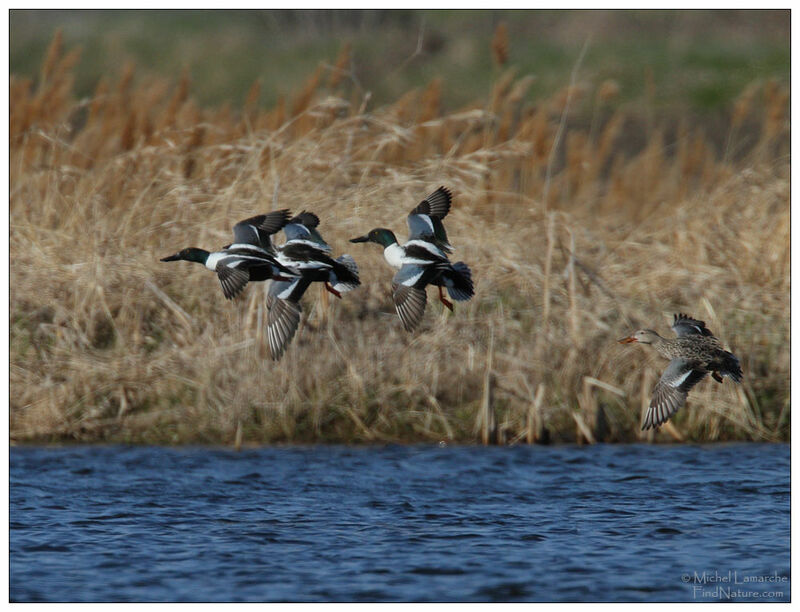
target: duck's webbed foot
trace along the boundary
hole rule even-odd
[[[440,300],[444,305],[446,307],[452,312],[453,312],[453,303],[448,300],[444,297],[443,289],[440,285],[439,288],[439,298]]]
[[[723,377],[717,372],[712,372],[712,378],[718,382],[718,383],[722,383],[723,381]]]
[[[341,293],[333,288],[328,282],[325,282],[325,289],[337,297],[341,299]]]

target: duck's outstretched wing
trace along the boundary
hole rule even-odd
[[[300,299],[310,284],[308,280],[300,278],[290,281],[272,281],[268,293],[266,303],[268,311],[267,322],[268,340],[272,359],[276,361],[280,359],[293,338],[299,324],[301,312]]]
[[[302,212],[290,219],[283,229],[287,239],[287,243],[294,242],[306,243],[326,252],[330,252],[331,248],[322,237],[317,228],[320,222],[319,217],[314,213],[307,211]]]
[[[314,228],[308,228],[300,224],[290,223],[283,228],[288,243],[306,243],[324,251],[330,252],[331,248]]]
[[[215,270],[218,276],[225,298],[231,300],[241,293],[250,279],[250,272],[246,266],[236,267],[229,266],[226,262],[231,263],[231,259],[226,258],[217,264]]]
[[[413,331],[422,319],[426,307],[427,295],[423,284],[419,286],[421,280],[426,271],[424,267],[412,264],[404,264],[394,277],[392,283],[393,299],[396,310],[406,331]]]
[[[660,426],[675,414],[684,404],[690,390],[706,376],[706,372],[695,369],[692,363],[680,358],[674,358],[670,362],[656,385],[641,428],[646,430]]]
[[[269,252],[273,252],[273,247],[270,236],[277,232],[289,222],[291,215],[288,209],[283,209],[264,214],[255,216],[241,221],[235,225],[233,229],[234,235],[234,242],[237,244],[247,244],[263,248]]]
[[[410,214],[417,214],[429,216],[433,218],[442,219],[447,215],[450,209],[452,200],[452,194],[449,189],[442,186],[428,196],[413,209]]]
[[[409,228],[409,240],[419,239],[432,241],[447,253],[452,252],[442,220],[449,213],[452,199],[452,193],[444,187],[440,187],[414,208],[408,216],[407,220]]]
[[[683,313],[677,313],[673,315],[673,321],[672,328],[678,337],[692,335],[713,336],[712,332],[705,327],[705,322],[694,319]]]

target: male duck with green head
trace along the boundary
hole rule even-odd
[[[185,248],[176,254],[160,259],[165,262],[182,260],[196,262],[217,273],[224,294],[227,299],[233,299],[242,291],[248,282],[263,281],[270,279],[287,280],[300,275],[278,262],[269,236],[279,231],[287,223],[291,216],[288,210],[280,210],[263,215],[259,215],[237,223],[234,227],[234,243],[226,246],[221,251],[213,252],[194,247]]]
[[[392,282],[393,298],[396,310],[406,330],[411,332],[418,325],[424,313],[427,299],[425,288],[429,284],[439,286],[439,300],[452,311],[454,305],[444,297],[443,288],[447,288],[450,297],[458,301],[468,301],[474,294],[470,268],[463,262],[451,263],[446,254],[452,251],[442,221],[449,211],[452,198],[451,192],[444,187],[439,187],[408,214],[409,238],[405,244],[400,245],[394,233],[387,228],[375,228],[365,235],[351,240],[351,242],[375,242],[383,247],[385,260],[397,270]]]

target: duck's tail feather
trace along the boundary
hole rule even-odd
[[[451,270],[446,276],[447,281],[446,285],[450,297],[458,301],[466,301],[472,298],[474,294],[474,290],[471,272],[470,268],[463,262],[457,262],[451,265]]]
[[[358,274],[358,268],[354,259],[349,254],[344,254],[333,260],[339,265],[335,265],[330,274],[330,283],[333,289],[341,293],[353,290],[361,284]]]

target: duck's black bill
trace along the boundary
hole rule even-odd
[[[175,261],[182,259],[181,258],[179,253],[176,253],[176,254],[165,257],[160,260],[160,261],[164,262]]]
[[[365,235],[363,236],[351,239],[350,238],[350,242],[355,243],[369,242],[369,235]]]

